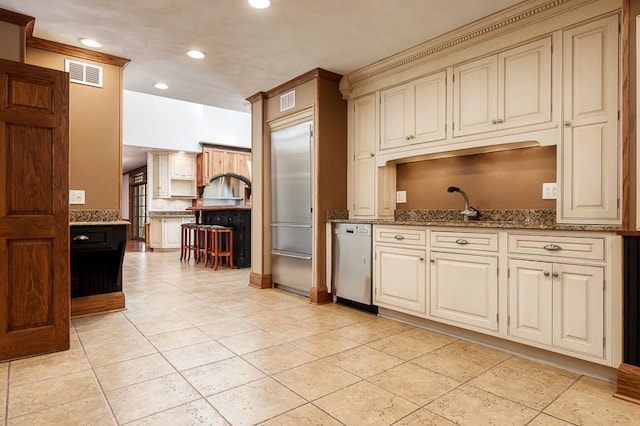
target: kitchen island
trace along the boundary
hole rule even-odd
[[[232,227],[234,231],[233,234],[233,264],[240,268],[245,268],[250,266],[251,262],[251,206],[243,205],[230,205],[226,206],[196,206],[186,209],[194,212],[196,219],[196,223],[206,225],[216,225]]]

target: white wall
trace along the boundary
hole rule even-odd
[[[228,110],[177,100],[135,92],[125,90],[123,98],[123,145],[128,145],[170,150],[180,150],[194,152],[201,152],[200,142],[204,141],[246,147],[251,147],[251,113]]]

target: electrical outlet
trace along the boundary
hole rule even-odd
[[[406,191],[396,191],[396,203],[406,203]]]
[[[542,199],[557,199],[557,183],[543,183],[542,190]]]
[[[69,203],[72,204],[85,204],[85,191],[83,190],[70,190],[69,193]]]

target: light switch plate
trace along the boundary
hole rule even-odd
[[[70,190],[69,203],[78,205],[79,204],[85,204],[85,191],[83,190]]]
[[[396,191],[396,203],[406,203],[406,191]]]
[[[557,199],[557,183],[543,183],[542,192],[542,199]]]

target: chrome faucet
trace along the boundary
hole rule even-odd
[[[450,186],[447,190],[449,193],[458,192],[463,196],[464,200],[464,210],[460,212],[464,218],[464,222],[468,222],[470,217],[477,217],[479,213],[475,208],[470,206],[469,199],[466,193],[459,188],[458,187]]]

